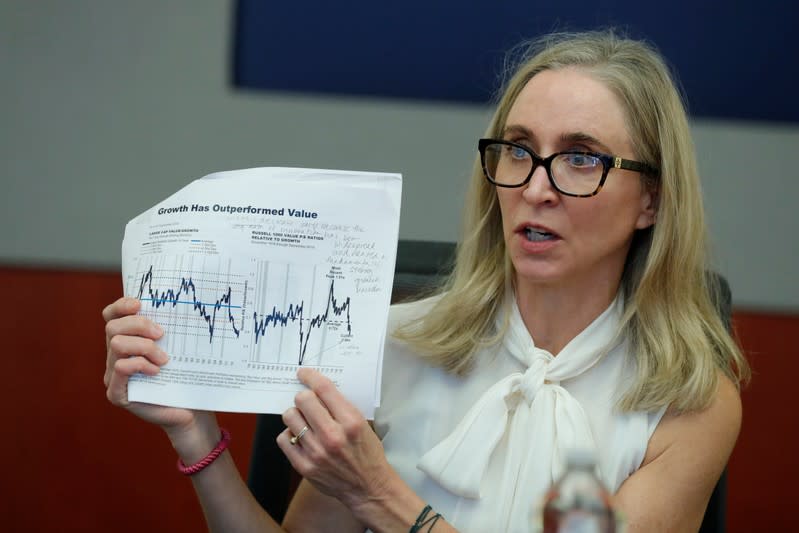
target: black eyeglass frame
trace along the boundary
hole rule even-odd
[[[618,156],[586,151],[566,151],[554,153],[543,159],[536,154],[527,146],[510,141],[500,139],[482,138],[478,140],[478,149],[480,154],[482,170],[487,180],[495,186],[509,188],[518,188],[527,184],[538,166],[544,166],[550,183],[561,194],[573,197],[591,197],[597,195],[602,188],[605,182],[610,169],[615,168],[640,172],[652,177],[657,175],[658,171],[649,165],[636,161],[622,158]],[[603,171],[602,176],[594,192],[583,194],[576,194],[562,190],[557,184],[551,173],[551,163],[557,157],[564,154],[590,156],[598,158],[603,163]],[[521,183],[512,185],[499,183],[491,178],[486,166],[485,149],[491,144],[502,144],[522,149],[530,155],[533,162],[530,172]]]

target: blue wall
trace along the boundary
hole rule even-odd
[[[520,41],[553,30],[579,30],[611,25],[625,29],[632,37],[648,39],[656,45],[676,68],[693,116],[799,123],[799,105],[795,97],[799,52],[795,31],[799,20],[799,2],[676,1],[651,3],[629,0],[599,3],[579,0],[566,4],[517,0],[454,1],[406,0],[402,2],[331,2],[320,0],[297,2],[264,2],[257,0],[238,0],[235,17],[234,84],[243,88],[465,102],[487,102],[495,92],[505,52]]]

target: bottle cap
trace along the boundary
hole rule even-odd
[[[569,448],[565,454],[565,458],[567,467],[594,467],[596,464],[596,456],[593,450],[586,448]]]

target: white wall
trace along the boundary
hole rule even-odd
[[[398,171],[404,174],[401,238],[451,240],[456,239],[464,183],[490,111],[487,107],[398,101],[302,96],[234,90],[229,82],[232,2],[212,0],[137,1],[103,0],[48,1],[0,0],[0,179],[3,187],[0,244],[0,263],[117,267],[124,222],[196,177],[218,170],[273,165]],[[799,150],[799,127],[696,121],[695,132],[718,266],[730,281],[738,307],[799,310],[799,288],[792,280],[799,267],[796,233],[799,223],[794,206],[799,199],[799,167],[794,162]]]

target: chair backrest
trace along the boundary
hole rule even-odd
[[[300,479],[275,442],[277,435],[285,429],[280,416],[262,414],[257,417],[247,484],[257,500],[278,523],[283,519],[287,506]],[[454,257],[455,243],[445,242],[399,240],[392,296],[392,301],[399,301],[435,286],[451,267]],[[723,533],[725,529],[726,497],[726,469],[715,488],[707,508],[699,533]],[[729,286],[722,276],[711,273],[711,281],[718,284],[718,299],[715,303],[724,323],[730,328],[731,298]]]
[[[726,529],[727,470],[725,468],[712,493],[700,528],[698,533],[724,533]],[[730,287],[725,278],[717,273],[709,272],[710,283],[716,285],[716,299],[714,303],[721,318],[728,331],[731,331],[732,300]]]

